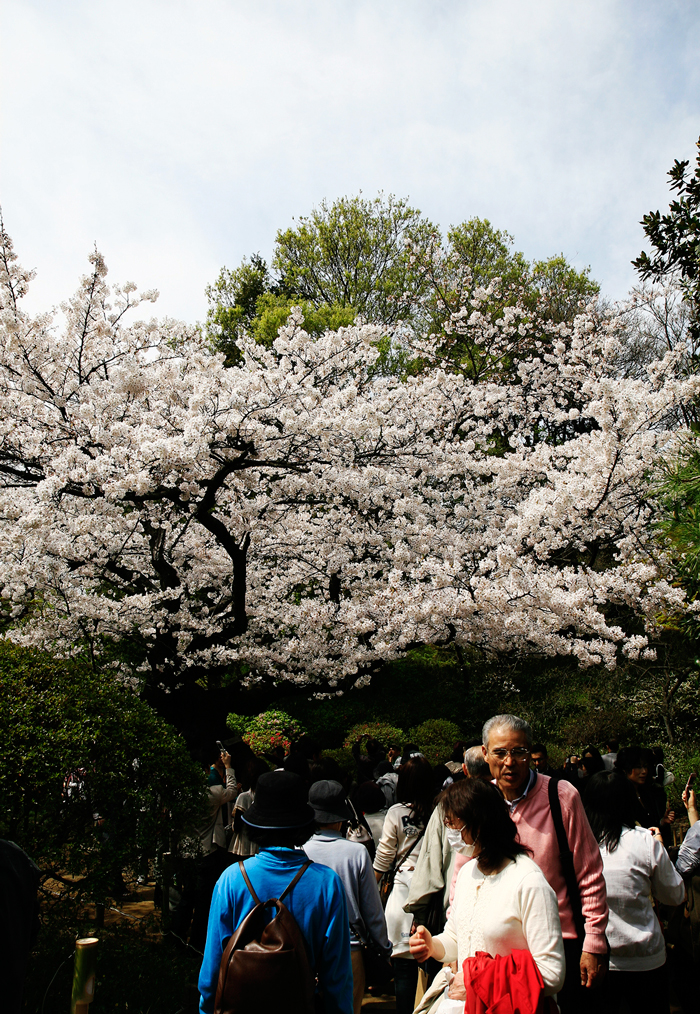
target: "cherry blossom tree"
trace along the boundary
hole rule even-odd
[[[648,654],[659,615],[684,609],[684,598],[648,524],[647,474],[677,437],[663,428],[672,408],[696,395],[700,381],[680,373],[674,349],[637,377],[623,377],[616,366],[625,337],[625,315],[581,313],[572,324],[536,320],[531,309],[508,306],[495,319],[486,310],[493,292],[477,289],[471,304],[452,315],[448,327],[483,349],[493,367],[481,381],[445,372],[428,339],[415,350],[426,368],[404,380],[373,370],[384,329],[362,324],[310,337],[294,312],[270,349],[241,337],[239,365],[227,369],[197,329],[171,320],[127,320],[155,295],[107,285],[104,259],[95,252],[91,271],[61,313],[30,317],[20,307],[30,276],[19,268],[3,231],[0,360],[0,587],[10,623],[6,637],[64,655],[88,652],[96,662],[169,689],[236,670],[247,680],[289,680],[326,692],[364,683],[378,664],[417,644],[450,642],[494,653],[513,651],[574,655],[585,665]]]

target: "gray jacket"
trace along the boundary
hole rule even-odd
[[[700,871],[700,820],[690,827],[679,849],[675,865],[678,872],[685,877]]]
[[[445,832],[442,807],[438,805],[433,812],[428,823],[417,862],[410,884],[407,904],[404,907],[404,911],[413,913],[418,926],[424,921],[432,895],[439,892],[443,893],[443,906],[445,913],[449,905],[449,898],[453,867],[456,854],[449,845]]]
[[[352,928],[362,922],[367,933],[389,957],[392,949],[387,933],[386,922],[369,853],[364,845],[346,840],[339,832],[326,829],[312,836],[303,847],[309,858],[332,869],[340,878],[345,888],[351,932],[351,946],[359,946],[359,941]]]

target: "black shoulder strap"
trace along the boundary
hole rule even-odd
[[[582,940],[585,934],[585,928],[580,893],[573,860],[573,856],[564,827],[557,779],[550,777],[548,788],[548,792],[550,808],[558,843],[561,867],[566,885],[577,935]]]

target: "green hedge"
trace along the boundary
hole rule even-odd
[[[375,739],[387,747],[392,743],[404,744],[406,740],[405,732],[401,729],[386,722],[378,721],[371,721],[357,724],[348,731],[343,746],[346,750],[350,750],[353,745],[369,738]]]
[[[129,688],[78,663],[57,661],[43,653],[23,649],[0,639],[0,836],[16,841],[46,873],[73,876],[77,891],[99,901],[112,894],[117,875],[125,868],[136,869],[164,849],[172,838],[200,819],[206,784],[204,773],[191,760],[183,739]],[[67,777],[72,771],[80,786],[68,794]]]
[[[408,741],[416,744],[432,765],[443,763],[450,759],[455,742],[463,738],[461,730],[455,723],[442,719],[430,719],[411,729],[408,734]]]

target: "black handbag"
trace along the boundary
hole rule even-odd
[[[440,890],[430,895],[428,904],[426,908],[422,924],[430,933],[432,937],[444,931],[446,921],[444,901],[444,891]]]
[[[352,930],[361,943],[363,954],[366,983],[367,987],[382,987],[386,985],[393,979],[394,975],[392,960],[369,935],[363,922],[352,924]]]

